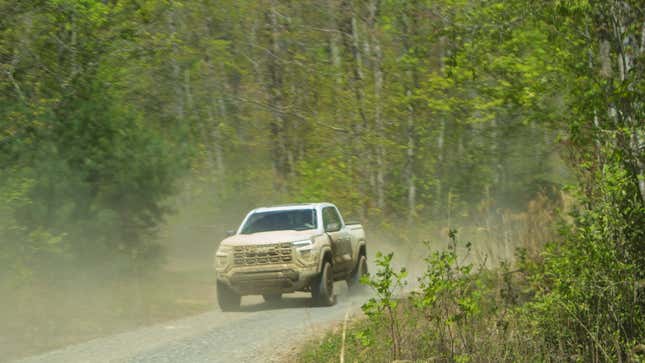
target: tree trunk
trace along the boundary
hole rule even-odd
[[[416,201],[417,197],[416,182],[416,141],[417,135],[415,121],[416,114],[415,105],[412,96],[414,90],[418,87],[416,67],[412,67],[406,71],[406,78],[405,93],[407,100],[407,116],[406,135],[407,139],[406,156],[406,164],[405,175],[407,187],[407,195],[408,223],[411,224],[417,216],[416,210],[417,206]],[[403,19],[405,35],[403,39],[403,51],[405,55],[409,54],[413,46],[409,40],[417,33],[416,14],[405,14]]]
[[[408,107],[407,136],[406,169],[406,174],[408,194],[408,223],[411,224],[416,216],[416,192],[415,159],[415,130],[414,109],[413,105],[409,102]],[[411,97],[411,89],[406,91],[408,97]]]
[[[634,65],[634,59],[639,57],[643,53],[645,46],[645,22],[634,24],[635,19],[631,19],[627,16],[632,10],[629,4],[623,1],[615,1],[611,6],[609,21],[612,26],[610,33],[612,38],[610,43],[614,45],[616,52],[616,62],[618,66],[618,75],[620,83],[631,82],[628,78]],[[637,183],[641,201],[645,204],[645,158],[642,150],[645,145],[642,141],[642,120],[637,119],[633,114],[641,107],[637,104],[643,100],[635,100],[627,105],[611,105],[609,117],[618,125],[623,125],[628,133],[624,145],[616,145],[627,149],[630,158],[627,162],[633,171]],[[631,31],[635,25],[640,27],[641,42],[637,45],[637,38]],[[629,83],[628,88],[633,89],[634,85]]]
[[[283,191],[285,187],[284,179],[289,173],[288,167],[286,137],[285,138],[286,124],[285,116],[283,113],[283,97],[282,93],[283,81],[282,66],[278,58],[281,54],[281,48],[279,39],[280,27],[278,23],[277,14],[273,0],[267,14],[269,20],[271,49],[273,56],[269,57],[269,101],[272,109],[273,119],[270,125],[271,139],[275,141],[272,145],[272,157],[273,167],[278,177],[275,185],[278,190]]]
[[[349,64],[351,77],[350,80],[350,88],[353,93],[356,104],[355,108],[359,119],[351,123],[351,127],[349,145],[350,143],[349,153],[360,158],[364,162],[357,164],[352,163],[351,158],[348,161],[347,172],[354,176],[361,181],[366,179],[369,174],[369,160],[371,157],[366,151],[366,145],[365,132],[368,125],[368,120],[365,108],[365,96],[363,86],[364,75],[362,70],[363,66],[363,61],[361,52],[359,46],[360,42],[359,37],[358,18],[352,0],[344,0],[341,4],[340,11],[347,15],[339,24],[340,31],[344,35],[343,40],[343,47],[350,56]],[[367,206],[361,202],[358,212],[360,218],[364,219],[366,215]],[[361,197],[367,195],[366,190],[366,186],[362,182],[357,185]],[[367,198],[362,201],[368,202]]]
[[[210,134],[208,138],[211,147],[207,148],[209,156],[210,165],[215,175],[215,182],[219,183],[224,173],[224,167],[223,152],[221,144],[222,139],[219,127],[220,123],[215,116],[213,109],[213,104],[218,103],[223,103],[222,100],[217,101],[213,99],[207,107],[208,123],[210,130]],[[222,105],[220,105],[220,110],[219,115],[223,120],[226,111],[221,109]]]
[[[444,116],[442,116],[440,121],[439,130],[437,138],[437,164],[435,170],[435,195],[433,216],[434,215],[436,219],[441,217],[442,206],[443,202],[443,186],[444,170],[445,148],[446,126],[446,120]],[[445,78],[445,62],[444,60],[446,52],[446,46],[447,40],[445,36],[439,37],[439,56],[440,72]]]
[[[332,29],[329,39],[330,53],[331,62],[334,70],[335,78],[337,84],[342,84],[341,63],[341,57],[339,48],[340,36],[341,32],[337,31],[338,25],[335,18],[336,14],[336,10],[333,4],[333,0],[328,0],[327,3],[330,19],[329,28]]]
[[[178,61],[179,55],[179,48],[176,41],[172,41],[171,45],[172,49],[170,60],[175,98],[175,114],[178,126],[183,121],[184,117],[184,91],[182,85],[181,68]],[[167,20],[170,33],[170,38],[173,39],[177,32],[176,25],[176,10],[172,9],[168,15]]]
[[[383,83],[382,60],[382,54],[381,45],[377,33],[377,20],[380,4],[380,0],[370,0],[370,38],[372,45],[373,52],[372,63],[374,82],[374,118],[376,138],[375,137],[376,148],[376,177],[375,184],[377,200],[376,206],[382,213],[385,207],[385,198],[384,194],[385,182],[385,154],[384,143],[385,139],[384,122],[382,118],[382,95]]]

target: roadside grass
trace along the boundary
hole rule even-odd
[[[513,260],[502,260],[492,267],[480,258],[472,258],[472,243],[458,240],[456,230],[448,230],[450,243],[443,249],[429,243],[417,284],[411,293],[401,294],[408,281],[408,272],[405,267],[393,267],[393,253],[376,254],[377,269],[362,281],[376,293],[361,307],[367,318],[350,326],[344,345],[339,332],[332,332],[321,341],[309,344],[296,359],[301,362],[336,361],[342,352],[346,362],[389,362],[400,359],[427,362],[563,362],[645,362],[645,302],[643,244],[645,233],[645,209],[640,199],[624,192],[622,186],[632,185],[622,170],[606,169],[598,193],[604,197],[592,204],[575,204],[566,217],[558,217],[558,208],[549,208],[548,203],[532,202],[526,215],[515,219],[521,222]],[[509,239],[508,226],[500,228],[504,246]],[[552,234],[553,226],[559,226],[558,234]]]
[[[521,318],[509,307],[505,306],[504,299],[500,294],[499,277],[503,272],[488,271],[478,276],[479,290],[482,294],[480,312],[467,318],[459,307],[447,304],[431,309],[419,308],[414,292],[410,295],[393,299],[397,304],[393,316],[400,328],[393,336],[390,326],[390,318],[384,315],[377,318],[366,316],[358,316],[348,324],[344,345],[342,341],[342,330],[340,326],[330,331],[320,339],[308,342],[294,359],[297,363],[339,362],[342,349],[344,362],[392,362],[399,359],[408,362],[524,362],[544,361],[540,351],[540,346],[527,335],[522,335]],[[398,352],[393,352],[394,345],[399,347]]]
[[[338,362],[342,344],[342,328],[337,328],[327,333],[319,339],[308,342],[303,346],[302,351],[297,358],[297,362],[309,363]],[[350,321],[347,328],[344,355],[344,359],[348,362],[364,362],[369,360],[367,354],[372,351],[363,347],[361,337],[361,333],[369,327],[369,322],[363,318],[358,318]],[[376,355],[383,356],[387,356],[387,351]]]
[[[0,350],[2,354],[0,361],[8,361],[108,335],[204,312],[214,308],[214,273],[209,270],[166,271],[162,270],[140,279],[126,278],[109,281],[79,277],[56,284],[43,282],[17,288],[3,287],[0,311]]]
[[[337,328],[318,341],[309,342],[294,360],[298,362],[339,362],[342,353],[345,362],[390,362],[398,360],[422,362],[608,362],[645,362],[645,292],[643,276],[642,239],[645,213],[638,201],[622,200],[625,196],[608,188],[606,201],[592,209],[575,209],[569,222],[560,222],[560,237],[549,243],[536,238],[522,238],[516,247],[514,260],[502,260],[493,268],[486,259],[472,258],[472,244],[458,240],[456,231],[450,230],[448,248],[437,248],[437,244],[426,243],[428,255],[422,261],[421,273],[411,291],[404,289],[410,281],[405,264],[393,264],[393,252],[375,254],[376,269],[362,281],[376,293],[361,307],[366,317],[349,325],[343,345],[342,332]],[[531,228],[526,228],[525,233],[531,234]],[[536,229],[539,224],[531,220]]]
[[[470,244],[458,245],[455,232],[451,232],[451,243],[446,251],[432,251],[424,260],[427,269],[420,278],[419,285],[410,292],[404,293],[408,277],[406,268],[396,269],[392,267],[393,254],[376,254],[377,270],[370,278],[362,281],[373,289],[376,295],[361,306],[365,315],[351,322],[348,326],[344,345],[340,328],[330,332],[320,340],[308,343],[295,360],[299,362],[338,362],[342,349],[345,362],[389,362],[400,359],[423,362],[446,362],[533,361],[539,358],[536,354],[540,350],[518,333],[519,320],[513,309],[519,302],[527,299],[520,290],[524,283],[520,276],[508,270],[508,263],[503,263],[496,269],[485,268],[485,260],[478,265],[469,262]]]

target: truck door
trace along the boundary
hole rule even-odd
[[[352,261],[351,236],[346,227],[342,224],[341,219],[336,208],[330,206],[328,207],[324,207],[322,213],[324,229],[331,239],[333,257],[334,259],[334,271],[337,272],[346,270],[352,268]]]

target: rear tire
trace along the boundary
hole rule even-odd
[[[332,267],[330,263],[326,261],[323,266],[320,276],[315,279],[312,283],[311,289],[313,301],[318,305],[325,306],[330,306],[334,305],[336,301],[335,296],[333,292],[333,282],[334,284],[333,276]]]
[[[365,286],[360,283],[361,277],[368,274],[368,270],[366,256],[361,255],[357,263],[356,267],[349,277],[348,277],[346,281],[348,286],[351,290],[358,290]]]
[[[273,294],[264,294],[262,295],[265,302],[270,303],[275,303],[281,301],[282,295],[281,293],[275,293]]]
[[[233,291],[232,289],[225,284],[217,280],[216,286],[217,290],[217,298],[220,309],[225,312],[230,311],[234,311],[239,309],[241,301],[241,296]]]

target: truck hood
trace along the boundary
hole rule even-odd
[[[262,232],[251,234],[240,234],[228,237],[222,241],[221,245],[235,246],[246,245],[258,245],[297,241],[310,239],[312,237],[320,234],[320,231],[311,229],[313,230],[298,231],[290,230],[272,231]]]

